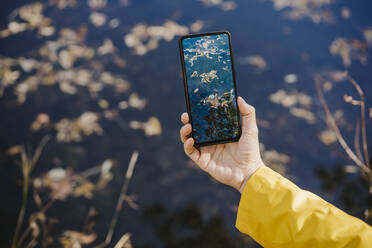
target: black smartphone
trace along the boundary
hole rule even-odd
[[[237,93],[232,51],[231,46],[231,38],[229,32],[224,31],[208,33],[187,35],[180,38],[179,42],[187,109],[192,127],[192,137],[194,138],[196,147],[222,143],[235,142],[239,140],[241,133],[240,115],[237,103]]]

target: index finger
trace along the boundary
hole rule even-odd
[[[185,124],[189,123],[189,117],[188,112],[187,114],[186,112],[181,115],[181,120],[183,124]]]

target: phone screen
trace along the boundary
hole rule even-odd
[[[230,36],[228,32],[221,32],[217,33],[213,33],[185,36],[180,39],[181,58],[183,66],[183,71],[185,86],[186,100],[191,123],[193,128],[192,135],[197,146],[204,145],[237,141],[241,133],[240,120],[236,97],[236,85],[232,58]]]

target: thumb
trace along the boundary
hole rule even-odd
[[[258,130],[256,122],[255,108],[252,106],[246,103],[246,102],[243,98],[239,96],[237,100],[238,101],[238,105],[241,116],[242,124],[242,136],[243,138],[249,136],[258,134]]]

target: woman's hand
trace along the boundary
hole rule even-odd
[[[260,155],[258,136],[258,131],[255,114],[255,109],[246,103],[243,98],[239,97],[237,98],[238,104],[241,116],[242,130],[242,134],[238,142],[214,145],[201,147],[197,150],[194,146],[194,140],[190,136],[193,127],[189,123],[189,117],[187,113],[182,113],[181,120],[184,125],[180,130],[181,141],[184,143],[184,148],[185,152],[200,168],[208,173],[218,181],[225,184],[233,187],[242,193],[245,185],[250,176],[260,167],[264,165]]]

